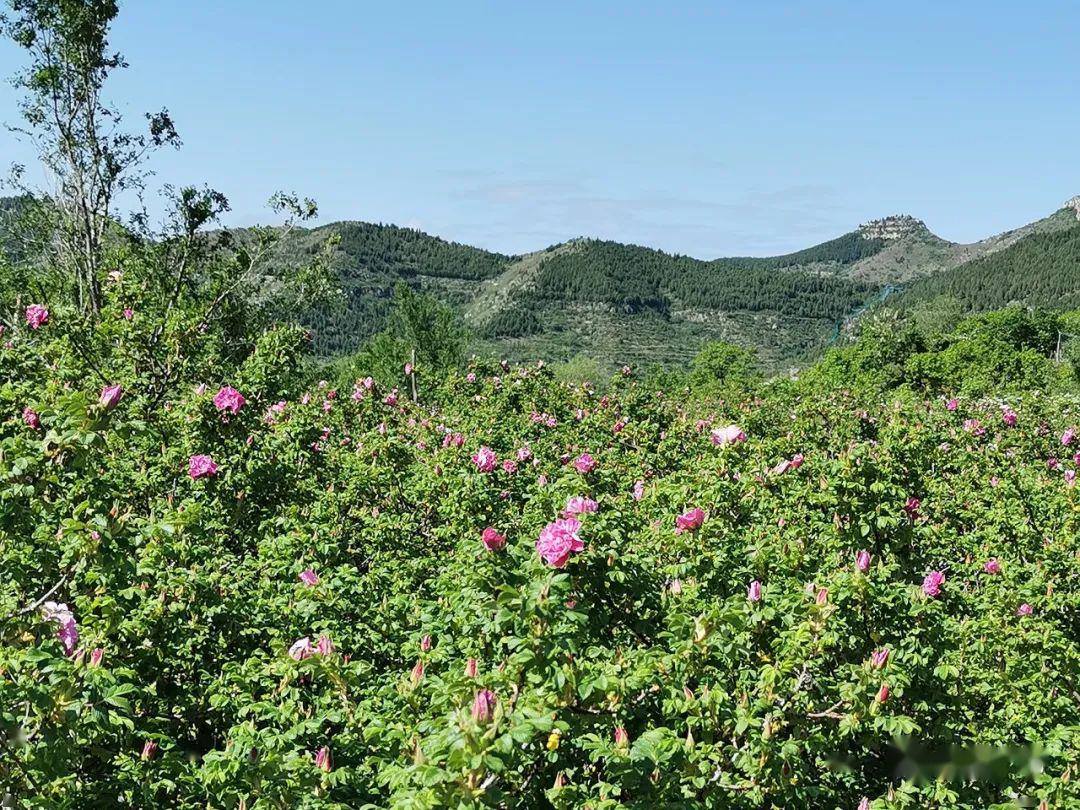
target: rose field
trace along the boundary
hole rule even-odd
[[[319,223],[316,203],[287,192],[270,198],[272,225],[226,228],[252,215],[209,186],[151,185],[150,155],[181,143],[168,110],[137,117],[130,131],[105,93],[107,78],[128,64],[109,42],[118,0],[7,0],[0,14],[0,42],[24,61],[13,82],[21,124],[4,129],[37,157],[35,166],[14,165],[0,201],[0,809],[167,808],[229,810],[491,808],[501,810],[1076,810],[1080,805],[1080,196],[1050,217],[970,245],[945,241],[910,216],[888,217],[795,254],[706,260],[598,239],[575,239],[512,257],[402,227],[361,222]],[[258,118],[259,107],[295,120],[287,79],[322,116],[315,79],[347,77],[350,95],[368,89],[349,72],[290,61],[325,56],[314,19],[325,3],[289,10],[289,36],[304,47],[279,48],[265,97],[237,91],[215,59],[249,50],[275,3],[260,3],[252,25],[225,25],[229,3],[209,3],[197,54],[177,45],[183,32],[159,15],[167,5],[186,22],[197,3],[141,3],[120,33],[159,31],[140,54],[167,58],[191,108],[217,92],[258,138],[218,125],[198,153],[264,183],[259,148],[294,143],[315,154],[326,131],[365,137],[328,119],[291,134]],[[435,103],[402,138],[387,129],[371,142],[420,154],[423,129],[453,200],[546,211],[544,182],[469,192],[471,172],[441,151],[453,140],[489,143],[464,130],[443,139]],[[832,223],[844,191],[808,181],[794,195],[823,188],[825,212],[757,190],[745,207],[780,212],[800,238]],[[360,11],[345,3],[333,13],[392,46],[394,57],[448,75],[456,70]],[[551,120],[549,130],[574,133],[588,162],[629,148]],[[426,97],[402,90],[380,63],[378,87],[396,105]],[[461,119],[510,124],[501,96],[497,116],[462,106]],[[611,193],[582,190],[578,208],[603,212]],[[326,164],[321,171],[362,205],[371,203]],[[733,222],[670,229],[736,233]],[[396,199],[421,196],[387,174]],[[706,206],[710,221],[741,206]],[[484,218],[469,206],[445,221]],[[410,26],[434,15],[409,6]],[[603,39],[621,39],[604,12]],[[155,79],[120,86],[156,91]]]
[[[0,786],[27,807],[343,807],[769,807],[904,808],[1073,807],[1080,799],[1072,774],[1080,748],[1080,592],[1077,535],[1080,406],[1069,391],[1071,373],[1029,348],[1039,318],[1015,311],[968,322],[963,358],[880,334],[833,353],[797,381],[778,381],[726,399],[660,375],[619,374],[601,389],[558,381],[547,368],[476,361],[424,384],[418,400],[366,378],[325,382],[304,373],[300,330],[270,326],[229,352],[218,328],[194,330],[177,317],[151,351],[159,317],[136,306],[135,273],[107,284],[103,319],[92,333],[77,332],[66,310],[22,305],[0,351],[0,641],[0,720],[5,730]],[[168,386],[150,386],[154,357],[181,358]],[[918,392],[910,379],[937,367],[942,393]],[[992,378],[1000,396],[978,388]]]

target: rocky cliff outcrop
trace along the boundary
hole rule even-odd
[[[858,230],[865,239],[878,239],[893,240],[914,234],[928,232],[924,222],[909,215],[896,215],[870,221],[860,226]]]

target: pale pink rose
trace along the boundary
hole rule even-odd
[[[321,634],[317,642],[316,647],[317,653],[322,656],[328,656],[332,654],[334,650],[334,647],[330,636],[326,634]]]
[[[295,642],[289,649],[288,654],[293,660],[299,661],[311,657],[315,652],[309,637],[303,637]]]
[[[749,601],[754,602],[760,601],[762,597],[762,583],[757,580],[753,580],[748,587],[748,597]]]
[[[482,445],[472,456],[472,460],[477,469],[481,472],[488,473],[494,470],[497,464],[497,457],[495,451],[490,448]]]
[[[1024,602],[1016,610],[1016,615],[1022,617],[1031,615],[1033,611],[1033,607],[1028,603]]]
[[[640,480],[637,480],[634,485],[632,492],[632,496],[635,501],[639,501],[643,498],[644,492],[644,481]]]
[[[729,426],[714,429],[710,435],[710,439],[713,444],[720,447],[747,441],[747,435],[736,425],[727,425]]]
[[[134,309],[128,307],[123,310],[123,316],[125,320],[130,321],[133,319],[134,313]]]
[[[593,513],[597,511],[598,505],[596,501],[584,496],[572,496],[568,500],[564,509],[564,516],[570,516],[588,513]]]
[[[1070,427],[1063,432],[1060,438],[1060,442],[1062,446],[1069,446],[1073,441],[1077,431],[1074,428]]]
[[[958,409],[959,401],[955,398],[951,398],[946,404],[946,408],[950,411],[954,411]]]

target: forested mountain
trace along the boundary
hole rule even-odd
[[[451,242],[410,229],[361,223],[337,223],[296,234],[295,248],[314,253],[327,236],[338,237],[334,263],[347,295],[344,308],[309,313],[317,351],[327,355],[351,350],[382,327],[395,283],[429,291],[458,310],[474,336],[474,348],[514,359],[568,360],[581,355],[609,366],[621,362],[685,364],[707,340],[723,340],[752,348],[765,365],[777,370],[799,364],[819,354],[879,302],[908,303],[958,291],[965,310],[990,309],[1014,301],[1041,304],[1075,301],[1080,292],[1080,272],[1077,268],[1078,214],[1072,202],[1051,216],[973,244],[959,244],[936,237],[921,221],[905,215],[877,219],[837,238],[793,253],[771,257],[736,257],[705,260],[612,241],[577,239],[523,256],[509,256]]]
[[[982,311],[1015,302],[1043,306],[1080,306],[1080,204],[1074,199],[1051,216],[970,245],[942,240],[911,216],[893,216],[869,222],[837,238],[784,256],[699,259],[639,246],[592,239],[576,239],[526,255],[511,256],[445,240],[414,229],[382,224],[343,222],[293,231],[283,243],[282,263],[315,256],[332,239],[332,263],[344,293],[344,304],[301,314],[312,331],[315,351],[325,357],[353,351],[384,327],[396,284],[424,290],[455,309],[473,337],[473,350],[518,360],[586,358],[607,367],[618,364],[686,364],[705,342],[721,340],[751,348],[766,367],[776,370],[794,367],[818,355],[879,304],[903,311],[944,301],[950,311]],[[18,200],[0,200],[0,242],[3,219],[19,209]]]
[[[1003,250],[972,260],[952,269],[919,280],[901,294],[896,303],[904,308],[942,298],[957,302],[961,312],[985,311],[1001,308],[1015,302],[1037,307],[1072,308],[1080,304],[1080,225],[1065,230],[1029,234]]]

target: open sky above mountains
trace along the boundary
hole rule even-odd
[[[581,235],[651,246],[701,257],[781,254],[829,239],[873,217],[909,211],[945,239],[967,243],[1044,215],[1080,189],[1080,164],[1074,159],[1080,118],[1072,82],[1080,6],[1059,2],[1040,4],[1039,13],[1007,3],[804,4],[655,3],[590,3],[357,5],[338,0],[302,6],[282,0],[127,2],[113,41],[133,65],[112,90],[133,124],[143,111],[168,106],[178,121],[186,147],[157,158],[158,181],[212,184],[233,200],[232,225],[267,219],[262,203],[276,188],[293,189],[318,199],[326,222],[346,219],[391,222],[514,255]],[[0,155],[30,164],[26,149],[1,132]],[[18,56],[6,45],[0,52],[0,75],[14,73]],[[12,111],[15,91],[0,84],[0,105]]]

